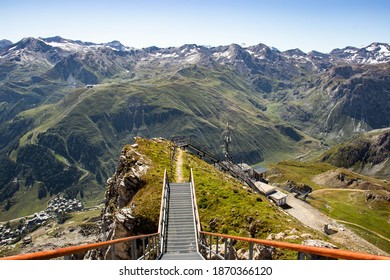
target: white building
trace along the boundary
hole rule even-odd
[[[287,195],[279,191],[277,191],[272,194],[268,196],[271,199],[279,206],[286,205]]]
[[[255,182],[255,185],[260,192],[261,193],[265,196],[270,198],[271,199],[279,206],[285,205],[287,200],[287,195],[282,192],[279,191],[274,187],[268,184],[261,182]]]

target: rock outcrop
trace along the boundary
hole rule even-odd
[[[115,173],[107,182],[108,186],[106,191],[105,206],[102,212],[101,218],[102,226],[99,240],[103,241],[130,236],[135,234],[136,221],[132,214],[133,206],[131,202],[134,196],[143,185],[142,176],[148,168],[147,162],[146,158],[137,151],[138,144],[125,146],[122,152]],[[131,243],[121,243],[114,246],[116,248],[107,248],[93,252],[87,257],[94,259],[131,259]]]
[[[325,241],[319,240],[309,239],[311,240],[304,240],[302,243],[303,245],[317,247],[328,248],[333,249],[337,249],[339,248],[335,245],[331,243]],[[301,260],[334,260],[334,258],[328,257],[299,252],[298,255],[298,259]]]

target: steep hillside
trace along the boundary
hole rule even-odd
[[[339,167],[349,168],[356,172],[380,178],[390,178],[390,129],[383,129],[385,130],[374,131],[360,135],[347,142],[335,146],[321,156],[320,161],[327,162]]]
[[[270,95],[277,101],[274,107],[282,119],[294,125],[310,135],[315,136],[331,143],[349,139],[353,134],[389,127],[390,117],[390,105],[388,101],[390,97],[390,63],[373,65],[337,65],[331,66],[319,75],[311,75],[305,79],[294,83],[290,89],[278,91]]]
[[[12,185],[12,181],[16,176],[20,181],[31,177],[31,182],[41,182],[42,198],[65,190],[70,195],[89,195],[82,187],[94,181],[101,185],[113,170],[115,153],[127,142],[131,142],[134,136],[152,137],[157,136],[168,138],[178,135],[193,137],[204,146],[216,153],[222,153],[222,134],[227,122],[233,127],[234,155],[237,161],[243,158],[252,163],[262,161],[266,158],[283,158],[296,153],[303,153],[318,146],[316,141],[286,124],[275,124],[264,112],[266,101],[257,95],[246,81],[223,69],[209,70],[195,66],[186,68],[172,74],[170,78],[160,77],[134,82],[114,80],[99,84],[92,89],[82,88],[72,90],[59,102],[24,111],[17,116],[14,121],[5,122],[0,128],[5,132],[0,137],[4,150],[17,167],[7,176],[8,180],[1,188],[3,201],[11,199],[11,205],[19,203],[12,200],[12,194],[18,191],[19,185]],[[56,178],[62,181],[59,185]]]

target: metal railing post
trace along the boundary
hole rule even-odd
[[[216,237],[216,254],[219,254],[219,251],[218,248],[219,250],[218,245],[218,237]]]
[[[234,256],[233,251],[233,240],[234,239],[230,238],[229,247],[229,260],[234,258],[231,258]]]
[[[212,237],[210,234],[209,247],[209,259],[211,259],[212,255]]]
[[[159,256],[158,251],[156,254],[155,242],[155,238],[153,238],[152,241],[152,248],[153,252],[156,256],[157,259],[158,254]]]
[[[254,245],[251,241],[251,243],[249,243],[249,258],[247,259],[252,260],[253,258],[253,249]]]
[[[148,257],[149,260],[151,258],[150,253],[150,242],[151,244],[150,239],[149,237],[147,240],[147,253],[146,253]],[[146,257],[145,258],[146,260]]]
[[[115,245],[114,244],[110,246],[111,259],[114,260],[116,259],[115,249]]]
[[[131,253],[132,259],[135,260],[137,259],[136,254],[136,240],[132,240],[132,244]]]
[[[145,246],[145,239],[142,239],[142,248],[143,250],[142,255],[145,260],[146,255],[145,257],[145,254],[146,249]]]
[[[228,240],[229,239],[225,238],[225,242],[224,246],[225,244],[224,253],[224,259],[227,260],[228,259],[227,256]]]

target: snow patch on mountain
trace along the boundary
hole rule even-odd
[[[46,44],[56,48],[59,48],[65,51],[72,52],[85,52],[90,48],[87,46],[85,46],[69,42],[45,42]]]

